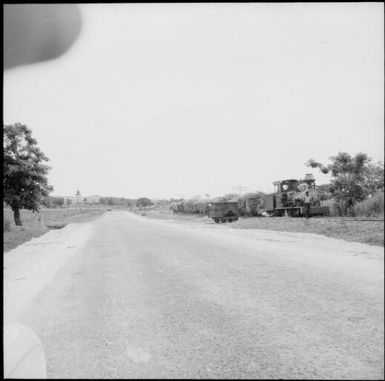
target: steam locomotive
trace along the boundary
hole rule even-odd
[[[310,200],[310,215],[320,215],[324,216],[329,214],[329,210],[328,207],[321,206],[320,195],[315,186],[315,180],[312,174],[306,174],[304,179],[299,180],[291,179],[273,182],[275,189],[275,193],[264,196],[264,208],[267,214],[273,216],[286,216],[299,217],[304,215],[304,195],[306,190],[309,190]]]

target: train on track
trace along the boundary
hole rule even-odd
[[[275,193],[264,196],[264,208],[267,214],[271,216],[284,216],[299,217],[304,216],[304,194],[307,189],[309,191],[310,199],[310,215],[314,215],[325,216],[329,214],[329,208],[321,205],[320,194],[315,185],[315,180],[312,174],[306,174],[304,179],[299,180],[295,179],[292,179],[277,181],[272,184],[275,186]]]
[[[304,179],[292,179],[277,181],[272,184],[275,186],[275,192],[264,196],[263,200],[265,215],[270,216],[280,216],[301,217],[305,215],[304,198],[305,192],[308,191],[310,198],[310,207],[309,214],[312,216],[329,216],[329,207],[321,205],[321,199],[320,194],[315,185],[315,180],[312,174],[306,174]],[[209,204],[208,217],[213,219],[216,223],[223,222],[230,222],[237,221],[240,216],[240,211],[238,201],[217,201]]]

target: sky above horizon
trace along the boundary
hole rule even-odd
[[[243,185],[250,191],[272,191],[272,181],[290,178],[303,178],[306,173],[313,173],[318,184],[329,182],[329,177],[304,165],[309,158],[328,164],[328,158],[342,151],[350,153],[366,152],[375,161],[384,160],[384,9],[383,3],[361,3],[225,4],[80,4],[83,22],[79,38],[66,54],[55,60],[11,69],[4,73],[4,124],[23,122],[30,127],[42,150],[50,159],[50,182],[54,187],[53,195],[73,196],[78,188],[83,195],[99,194],[104,196],[166,198],[209,194],[215,196],[234,192],[236,186]]]

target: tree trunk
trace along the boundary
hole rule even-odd
[[[14,209],[13,208],[14,215],[14,219],[16,226],[22,226],[22,223],[20,215],[20,209],[18,208]]]

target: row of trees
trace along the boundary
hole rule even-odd
[[[47,208],[62,207],[64,207],[66,201],[63,197],[59,197],[49,196],[48,197],[44,197],[41,201],[41,204]],[[67,199],[67,204],[69,200],[69,202],[72,203],[70,199]]]
[[[97,201],[89,202],[85,196],[81,201],[77,200],[75,202],[76,205],[96,204],[110,206],[122,207],[126,208],[139,207],[145,207],[150,206],[155,204],[148,198],[129,199],[122,197],[102,197]],[[47,208],[64,207],[69,207],[72,203],[72,199],[68,198],[52,196],[48,196],[41,199],[41,204]]]
[[[149,199],[145,197],[144,197],[137,199],[127,199],[123,197],[117,198],[119,197],[103,197],[99,199],[99,204],[111,206],[126,207],[132,208],[133,207],[146,207],[154,205],[154,203]]]
[[[129,207],[132,205],[133,201],[133,200],[128,199],[121,197],[120,198],[116,197],[103,197],[99,199],[99,204],[111,206]]]
[[[61,208],[66,207],[70,207],[73,203],[73,201],[69,198],[60,197],[52,196],[46,196],[48,197],[43,197],[41,200],[41,205],[47,208],[54,208],[59,207]],[[83,198],[82,204],[87,204],[87,198]],[[78,201],[76,201],[76,204],[78,204]]]

